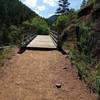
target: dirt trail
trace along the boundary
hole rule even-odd
[[[7,62],[5,64],[3,67],[0,67],[0,100],[97,100],[94,94],[90,94],[85,85],[80,82],[76,74],[70,64],[69,60],[64,58],[64,57],[60,52],[56,51],[25,51],[22,55],[17,54],[11,59]],[[63,86],[60,89],[56,88],[56,84],[59,83]],[[66,67],[68,69],[63,69]]]

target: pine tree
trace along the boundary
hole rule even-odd
[[[87,5],[87,1],[85,0],[83,0],[81,5],[81,9],[85,7]]]
[[[59,7],[56,12],[57,15],[64,15],[68,14],[69,10],[69,7],[67,7],[71,4],[67,1],[69,0],[59,0],[58,3],[59,3]]]

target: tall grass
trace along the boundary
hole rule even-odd
[[[0,65],[1,65],[6,61],[4,60],[10,59],[12,55],[13,55],[15,50],[14,47],[9,47],[5,48],[5,49],[0,51]]]

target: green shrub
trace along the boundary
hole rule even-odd
[[[68,19],[67,16],[63,15],[58,17],[56,22],[56,26],[59,32],[63,32],[62,31],[65,27],[65,25]]]
[[[69,26],[71,24],[76,24],[77,18],[77,14],[72,8],[69,13],[66,15],[62,15],[58,17],[55,23],[53,23],[53,26],[57,26],[56,27],[59,33],[63,32],[63,30]]]
[[[3,44],[3,32],[0,32],[0,46],[4,45]]]
[[[93,89],[94,88],[96,93],[98,93],[98,100],[100,100],[100,75],[98,76],[99,75],[95,76],[95,81],[93,85]]]
[[[86,69],[88,69],[86,67],[88,66],[83,62],[82,61],[78,63],[77,62],[76,67],[77,67],[79,76],[81,80],[86,80],[88,73]]]
[[[80,30],[79,34],[78,38],[79,37],[77,45],[78,45],[78,48],[80,52],[88,56],[90,56],[92,49],[94,46],[94,44],[92,40],[92,37],[94,33],[92,33],[91,28],[91,26],[90,25],[86,25],[86,23],[84,26],[84,24],[80,26]]]
[[[96,76],[96,89],[100,96],[100,76]]]
[[[46,22],[43,18],[37,16],[37,17],[34,17],[34,18],[30,19],[30,21],[27,20],[27,21],[23,22],[24,28],[28,28],[26,30],[29,30],[30,31],[30,29],[31,29],[31,31],[35,31],[35,33],[37,33],[38,35],[48,35],[50,33],[50,29],[47,23]],[[29,29],[29,28],[31,28]]]
[[[13,44],[18,44],[20,39],[20,29],[13,25],[9,27],[9,35],[10,43]]]
[[[14,53],[15,52],[15,48],[13,47],[7,47],[1,51],[0,54],[0,64],[4,63],[5,60],[11,58],[11,57]]]
[[[95,64],[95,59],[94,59],[89,56],[87,56],[82,53],[78,52],[78,50],[71,50],[70,55],[70,56],[72,60],[72,63],[73,61],[78,71],[78,74],[81,80],[84,80],[87,84],[88,86],[93,92],[98,93],[99,97],[99,99],[97,100],[100,100],[100,62],[96,62]],[[93,66],[95,67],[90,67]]]
[[[10,36],[8,32],[9,31],[6,31],[2,32],[4,31],[0,32],[0,46],[7,45],[9,45],[10,41],[10,37],[9,39]]]
[[[4,30],[0,32],[0,46],[11,45],[9,44],[14,44],[14,45],[18,43],[20,39],[20,29],[15,26],[11,25],[13,26],[11,26],[7,29]]]
[[[48,25],[44,19],[39,17],[36,17],[32,19],[30,23],[32,25],[35,27],[36,27],[37,31],[36,33],[41,35],[44,34],[49,34],[50,30],[48,26]]]

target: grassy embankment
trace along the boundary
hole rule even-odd
[[[79,76],[80,78],[80,80],[84,81],[87,85],[88,89],[89,87],[91,92],[92,91],[98,95],[99,96],[98,100],[100,100],[100,61],[96,59],[94,59],[89,56],[84,55],[84,54],[79,52],[76,47],[74,43],[70,41],[69,42],[65,42],[64,47],[66,49],[70,51],[69,58],[71,59],[72,63],[76,68]]]
[[[0,51],[0,63],[1,67],[8,59],[11,59],[15,52],[15,48],[13,47],[9,47],[5,48],[5,49]]]

